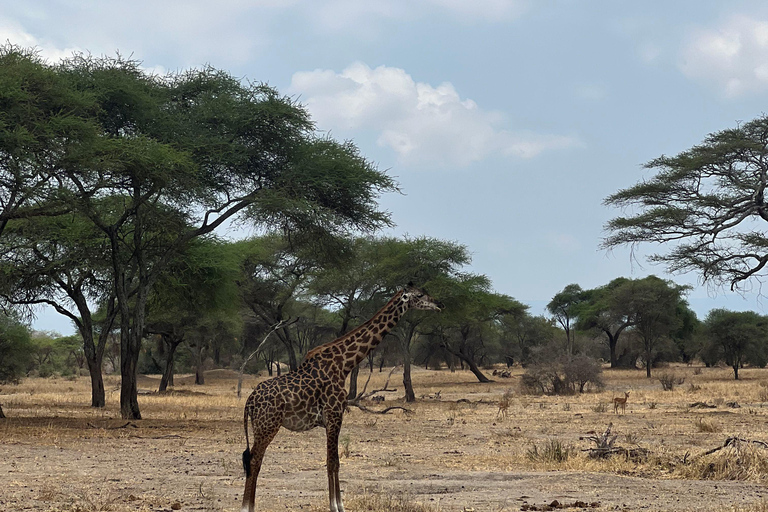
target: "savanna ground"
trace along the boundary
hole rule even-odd
[[[643,371],[605,371],[605,391],[565,397],[522,396],[516,391],[522,369],[491,384],[479,384],[469,372],[413,370],[417,403],[404,405],[399,374],[394,375],[384,403],[366,404],[372,410],[400,404],[413,412],[393,411],[381,416],[353,408],[346,414],[340,442],[342,487],[347,511],[395,512],[544,510],[556,500],[561,508],[596,510],[659,510],[768,511],[768,450],[755,443],[743,443],[701,456],[733,436],[768,442],[768,369],[744,369],[736,383],[729,369],[682,367],[668,368],[686,380],[672,391],[663,391],[657,379],[645,379]],[[244,447],[242,412],[246,396],[260,378],[246,378],[242,399],[235,396],[236,373],[224,370],[207,372],[205,386],[195,386],[191,376],[176,377],[176,390],[165,394],[141,393],[139,400],[144,420],[128,422],[119,418],[119,378],[106,376],[107,408],[91,410],[89,379],[30,379],[3,388],[0,397],[7,419],[0,419],[0,510],[69,511],[239,510],[244,478],[240,457]],[[327,510],[327,480],[325,474],[325,430],[294,434],[283,429],[268,449],[257,490],[257,511]],[[647,449],[647,458],[632,461],[621,455],[605,460],[591,459],[585,450],[595,445],[584,437],[603,432],[611,422],[618,447]],[[612,398],[627,390],[631,392],[625,415],[613,414]],[[158,378],[142,377],[139,386],[146,393],[157,388]],[[506,417],[499,417],[499,399],[512,390]],[[381,388],[388,374],[375,372],[369,388]],[[714,408],[690,408],[694,402],[708,403]],[[367,375],[361,371],[361,387]]]

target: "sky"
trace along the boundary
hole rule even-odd
[[[603,205],[605,197],[652,175],[642,165],[657,156],[677,154],[702,141],[709,134],[765,114],[768,97],[768,6],[765,2],[692,0],[629,2],[610,0],[375,0],[86,1],[72,0],[26,2],[0,0],[0,40],[38,49],[49,62],[78,53],[131,56],[152,72],[163,73],[210,65],[251,81],[268,83],[307,106],[319,131],[354,141],[366,157],[397,179],[403,193],[382,196],[380,206],[391,212],[395,227],[381,234],[437,237],[466,245],[474,258],[470,271],[487,275],[496,290],[529,305],[532,314],[543,314],[548,300],[570,283],[593,289],[621,276],[639,278],[652,274],[693,286],[687,300],[701,319],[714,307],[768,313],[758,280],[742,294],[701,285],[696,274],[670,275],[644,257],[665,247],[601,249],[605,223],[623,212]],[[33,325],[37,329],[73,332],[70,323],[52,311],[41,311]]]

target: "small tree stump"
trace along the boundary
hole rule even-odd
[[[6,417],[3,412],[2,408],[2,404],[0,404],[0,419],[6,418]]]

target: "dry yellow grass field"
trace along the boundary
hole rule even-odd
[[[733,381],[731,370],[680,366],[663,370],[685,379],[673,391],[663,391],[658,379],[645,379],[643,371],[605,371],[605,390],[576,396],[554,397],[521,395],[517,388],[522,369],[491,384],[479,384],[470,372],[413,370],[417,401],[414,405],[401,403],[402,386],[396,373],[391,380],[398,391],[384,394],[386,402],[366,404],[375,411],[394,404],[407,407],[411,412],[393,411],[384,415],[370,414],[353,407],[346,415],[341,438],[342,467],[340,473],[347,511],[485,511],[544,510],[556,500],[561,508],[597,510],[700,510],[757,512],[768,510],[768,451],[760,443],[740,442],[704,456],[730,437],[768,442],[768,369],[743,369],[740,381]],[[129,422],[119,419],[119,378],[106,376],[107,408],[91,410],[88,378],[28,379],[2,388],[0,399],[7,418],[0,421],[0,510],[72,511],[238,510],[244,481],[240,459],[244,444],[242,409],[249,390],[264,377],[247,377],[242,398],[235,397],[236,373],[224,370],[207,372],[205,386],[194,386],[192,376],[178,376],[172,393],[155,394],[158,378],[141,377],[139,400],[144,420]],[[325,430],[294,434],[283,429],[267,451],[257,491],[257,510],[326,510]],[[595,445],[587,438],[603,433],[611,423],[616,446],[648,455],[637,460],[620,455],[605,459],[590,459],[587,450]],[[613,414],[613,398],[622,396],[630,390],[625,414]],[[388,374],[375,372],[368,388],[381,388]],[[499,405],[506,393],[508,406],[501,411]],[[698,402],[715,407],[689,407]]]

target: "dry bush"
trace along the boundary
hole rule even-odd
[[[704,432],[709,433],[718,432],[720,429],[714,422],[708,421],[702,418],[699,418],[695,420],[694,424],[697,432]]]
[[[564,444],[562,441],[555,439],[550,439],[543,444],[540,450],[537,444],[532,444],[526,453],[527,457],[530,461],[539,462],[562,463],[567,462],[570,457],[576,455],[576,450],[572,446]]]
[[[583,355],[576,356],[562,356],[555,359],[542,361],[530,366],[522,376],[520,386],[520,391],[525,394],[566,395],[581,393],[590,388],[600,390],[605,386],[602,377],[602,367],[597,360]]]
[[[672,372],[664,372],[659,374],[657,378],[661,384],[664,391],[672,391],[676,385],[682,385],[685,381],[685,377],[680,376]]]
[[[413,497],[402,493],[383,493],[379,492],[369,493],[367,492],[362,495],[352,496],[345,500],[345,508],[352,510],[357,510],[363,512],[440,512],[441,510],[439,506],[428,504],[423,504],[415,501]]]
[[[679,474],[686,478],[713,480],[728,480],[764,482],[768,479],[768,449],[752,443],[736,441],[712,454],[694,458],[689,464],[679,467]]]

